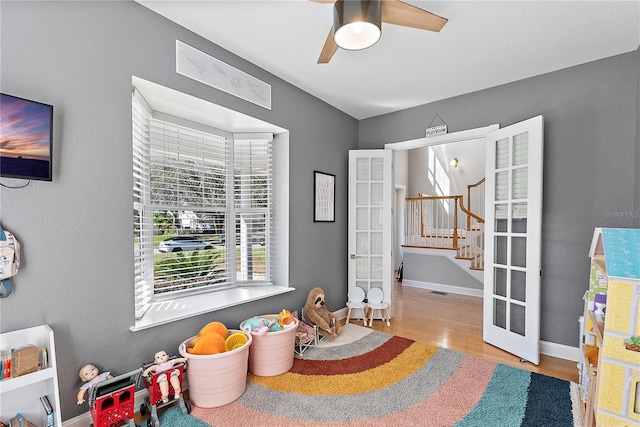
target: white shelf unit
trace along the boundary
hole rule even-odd
[[[48,367],[29,374],[14,378],[3,379],[0,383],[0,419],[6,423],[19,412],[37,425],[45,425],[45,413],[39,397],[47,396],[54,410],[55,426],[62,427],[61,418],[54,336],[52,329],[47,325],[33,327],[0,334],[0,350],[3,355],[10,355],[11,349],[30,344],[37,346],[40,358],[42,346],[46,348],[48,353]]]

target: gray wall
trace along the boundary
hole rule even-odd
[[[588,252],[594,227],[640,227],[639,202],[640,145],[638,117],[640,110],[640,50],[632,52],[485,90],[416,107],[406,110],[360,121],[359,149],[381,148],[384,143],[415,139],[424,136],[426,126],[437,113],[448,125],[449,133],[498,123],[503,127],[542,114],[545,122],[544,175],[541,299],[541,340],[573,346],[579,345],[578,319],[583,309],[582,297],[588,286],[589,265]]]
[[[413,281],[422,284],[430,284],[445,285],[460,288],[466,288],[478,291],[483,289],[483,283],[472,276],[445,256],[440,256],[411,253],[405,253],[403,256],[403,281]],[[467,260],[466,263],[471,264]]]
[[[14,280],[15,294],[0,301],[0,332],[48,323],[55,332],[63,419],[69,419],[88,409],[74,402],[80,384],[78,369],[88,362],[117,374],[138,368],[160,349],[176,354],[179,343],[193,335],[206,323],[215,319],[233,327],[252,315],[302,307],[310,288],[320,285],[326,290],[329,310],[340,310],[346,300],[347,260],[347,190],[348,150],[357,148],[357,121],[283,81],[133,2],[11,2],[0,3],[1,68],[0,87],[3,92],[55,105],[54,182],[33,182],[24,189],[1,188],[1,224],[17,235],[23,246],[23,267]],[[288,129],[290,133],[290,193],[293,198],[290,209],[290,281],[296,292],[142,331],[130,332],[133,320],[131,93],[132,75],[211,101]],[[176,38],[271,84],[273,107],[271,111],[175,74],[175,42]],[[336,174],[336,223],[313,223],[313,170]],[[24,182],[2,179],[9,186]]]

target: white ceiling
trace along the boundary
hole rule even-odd
[[[141,4],[319,98],[357,119],[367,118],[499,85],[634,50],[640,45],[640,0],[612,1],[406,1],[410,4],[447,18],[448,22],[439,33],[383,24],[381,40],[371,48],[360,51],[338,50],[329,64],[316,64],[317,60],[332,23],[332,5],[305,0],[212,0],[208,1],[166,0],[135,0]]]

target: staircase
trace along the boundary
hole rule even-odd
[[[463,243],[457,250],[456,255],[456,259],[467,260],[470,262],[469,268],[473,270],[484,271],[484,226],[474,226],[474,229],[468,230],[467,237]]]
[[[478,182],[467,186],[466,207],[463,195],[439,196],[427,196],[420,194],[416,197],[406,198],[405,241],[404,247],[411,247],[455,251],[454,259],[468,261],[467,268],[476,271],[484,271],[484,178]]]

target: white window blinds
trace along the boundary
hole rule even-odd
[[[133,173],[133,209],[134,231],[134,275],[135,297],[135,316],[138,320],[150,307],[153,290],[153,221],[152,213],[149,209],[150,182],[149,165],[149,123],[151,115],[150,109],[145,101],[135,89],[133,93],[132,112]]]
[[[254,282],[269,281],[270,274],[267,250],[258,251],[253,249],[257,247],[270,247],[268,243],[272,194],[272,161],[271,144],[267,138],[252,138],[248,135],[234,135],[234,219],[236,234],[236,245],[240,250],[240,267],[237,271],[237,281],[242,282]]]
[[[202,130],[203,126],[195,124],[191,126],[160,119],[162,115],[153,113],[136,91],[133,102],[134,192],[134,237],[136,278],[136,319],[144,314],[154,299],[185,293],[209,291],[233,286],[270,283],[269,247],[272,189],[271,134],[227,136],[220,132]]]

